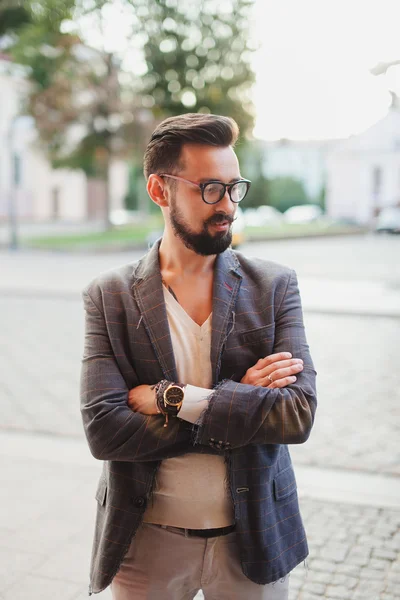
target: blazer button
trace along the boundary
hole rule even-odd
[[[146,498],[142,496],[138,496],[134,498],[133,499],[133,503],[135,507],[140,508],[144,507],[146,504]]]

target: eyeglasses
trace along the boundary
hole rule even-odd
[[[244,178],[231,183],[226,184],[217,180],[213,180],[203,183],[199,183],[176,176],[167,174],[159,174],[160,177],[166,177],[181,181],[197,186],[201,191],[203,201],[208,204],[215,204],[222,200],[228,188],[229,197],[233,203],[238,203],[244,199],[248,192],[252,182]]]

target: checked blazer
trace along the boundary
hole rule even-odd
[[[141,522],[147,504],[150,500],[157,470],[163,459],[189,453],[222,454],[226,459],[229,488],[233,504],[242,569],[248,578],[259,584],[267,584],[284,576],[308,556],[308,546],[299,510],[295,480],[288,445],[306,442],[312,428],[316,408],[315,373],[304,331],[301,304],[295,272],[286,267],[260,259],[249,259],[229,248],[217,257],[214,271],[211,358],[214,385],[208,408],[194,425],[178,418],[170,420],[166,429],[162,415],[146,416],[132,411],[127,405],[128,391],[139,384],[154,384],[162,378],[178,381],[164,300],[158,255],[159,242],[138,262],[101,275],[91,282],[83,292],[86,320],[85,342],[81,376],[81,410],[86,437],[93,456],[104,462],[96,494],[97,512],[92,554],[89,593],[98,593],[108,586],[117,572]],[[281,351],[288,351],[304,361],[304,368],[294,384],[281,389],[271,389],[239,383],[245,372],[260,358]]]

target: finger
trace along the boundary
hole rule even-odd
[[[278,379],[274,381],[270,384],[266,386],[267,388],[271,389],[282,388],[293,383],[297,380],[297,377],[293,376],[289,376],[281,379]]]
[[[263,377],[267,377],[270,373],[271,374],[281,369],[293,366],[303,365],[303,360],[295,358],[295,359],[284,360],[275,362],[271,365],[269,365],[260,370],[259,376]]]
[[[293,365],[287,368],[279,369],[271,373],[271,377],[273,380],[277,380],[300,373],[303,369],[303,365],[299,364],[295,365]]]
[[[288,352],[281,352],[279,353],[273,354],[263,358],[260,358],[257,362],[255,366],[258,369],[262,369],[276,361],[288,359],[292,358],[292,354]]]

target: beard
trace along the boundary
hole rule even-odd
[[[234,220],[232,216],[224,213],[218,213],[206,220],[203,224],[203,230],[199,233],[194,233],[187,224],[184,219],[176,204],[175,199],[171,200],[170,215],[171,224],[175,234],[184,244],[188,249],[192,250],[197,254],[204,256],[219,254],[225,251],[231,245],[232,239],[232,235],[231,226],[227,231],[217,232],[213,235],[208,230],[209,225],[227,222],[231,224]]]

